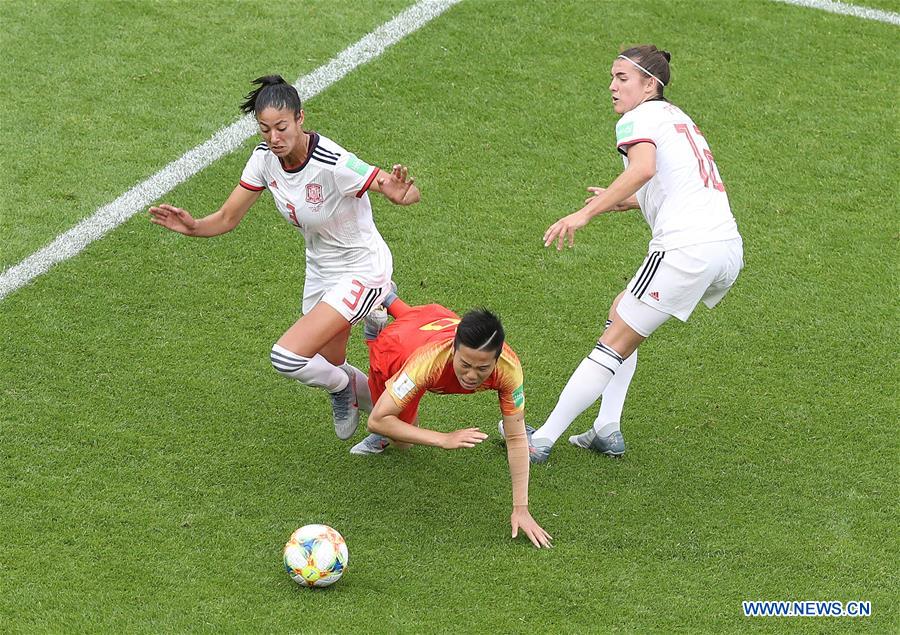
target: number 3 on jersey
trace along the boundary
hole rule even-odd
[[[296,209],[294,205],[290,203],[287,203],[287,207],[289,211],[289,217],[291,222],[298,228],[302,228],[302,226],[299,222],[296,215]]]
[[[343,301],[344,303],[351,311],[356,309],[361,297],[366,290],[366,287],[359,281],[354,279],[351,283],[354,288]]]
[[[711,152],[708,147],[702,149],[702,153],[689,129],[687,124],[675,124],[675,128],[677,132],[685,135],[697,160],[699,169],[700,175],[705,187],[712,187],[721,192],[725,192],[725,187],[720,177]],[[703,135],[695,124],[694,131],[703,140]],[[706,160],[706,165],[704,162],[704,157]]]

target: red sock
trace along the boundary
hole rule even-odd
[[[413,308],[397,297],[387,308],[388,313],[394,318],[397,319],[409,312]]]

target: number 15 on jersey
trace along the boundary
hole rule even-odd
[[[725,187],[720,176],[712,154],[708,147],[700,148],[687,124],[682,123],[674,125],[677,133],[684,134],[691,147],[694,155],[697,161],[700,175],[705,187],[711,187],[721,192],[725,192]],[[695,133],[700,139],[702,144],[706,146],[704,136],[695,124],[693,127]]]

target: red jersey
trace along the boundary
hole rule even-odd
[[[519,359],[510,347],[504,344],[495,369],[476,390],[467,390],[461,386],[453,369],[453,344],[460,317],[442,305],[432,304],[413,308],[386,327],[374,341],[370,343],[370,365],[369,382],[374,402],[386,390],[407,415],[414,416],[420,399],[426,391],[445,394],[469,394],[486,390],[498,391],[501,412],[505,415],[514,415],[524,410],[523,373]],[[400,416],[402,420],[412,423],[409,417]]]

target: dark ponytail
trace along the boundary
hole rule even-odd
[[[669,64],[672,55],[667,51],[658,49],[653,45],[641,45],[624,50],[620,55],[630,59],[648,71],[650,75],[658,79],[663,84],[657,83],[657,98],[663,98],[663,90],[664,86],[668,86],[671,78]]]
[[[252,83],[259,86],[245,96],[245,101],[240,105],[240,110],[245,113],[252,113],[256,114],[270,107],[278,109],[289,109],[298,117],[303,107],[297,90],[279,75],[268,75],[255,79]]]

